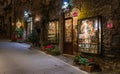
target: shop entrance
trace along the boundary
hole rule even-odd
[[[68,54],[73,54],[77,53],[77,24],[74,24],[73,20],[75,19],[72,18],[67,18],[66,20],[65,18],[64,30],[64,34],[63,32],[64,36],[63,34],[64,38],[63,41],[64,39],[64,44],[63,47],[64,45],[63,53]]]

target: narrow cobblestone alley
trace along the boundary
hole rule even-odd
[[[17,43],[6,41],[2,41],[4,40],[0,41],[0,74],[89,74],[85,72],[73,67],[72,66],[65,63],[61,60],[58,59],[54,57],[52,57],[39,51],[35,50],[29,50],[29,45],[28,45],[24,43]]]

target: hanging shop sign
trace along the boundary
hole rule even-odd
[[[71,12],[71,16],[73,17],[77,17],[79,14],[79,9],[77,8],[73,8]]]

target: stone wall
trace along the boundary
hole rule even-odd
[[[54,5],[53,5],[51,10],[50,11],[50,15],[49,13],[50,19],[50,20],[59,19],[61,11],[61,0],[54,0]]]
[[[95,16],[99,15],[102,16],[102,51],[103,49],[102,53],[103,53],[102,57],[103,58],[99,57],[92,56],[99,64],[101,68],[103,71],[108,70],[112,70],[110,71],[114,70],[118,72],[120,72],[120,70],[118,70],[118,68],[120,69],[120,62],[119,64],[120,58],[120,53],[119,55],[120,51],[120,19],[119,21],[120,17],[120,0],[76,0],[78,1],[74,0],[71,0],[71,2],[74,8],[75,7],[76,7],[80,9],[80,14],[79,19]],[[113,24],[113,28],[109,29],[108,27],[107,29],[107,22],[110,18]],[[103,57],[104,55],[104,59]]]

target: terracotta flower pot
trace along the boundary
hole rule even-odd
[[[94,68],[94,66],[89,65],[91,66],[85,65],[80,65],[80,69],[81,69],[88,72],[92,72]]]

